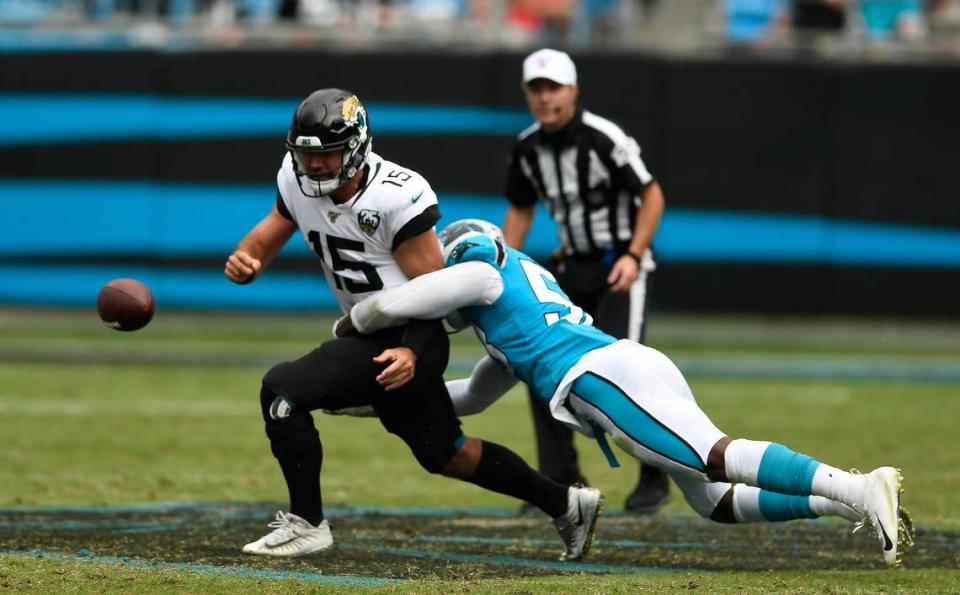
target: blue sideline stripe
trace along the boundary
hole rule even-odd
[[[572,392],[601,411],[629,437],[634,441],[663,456],[695,470],[704,471],[706,466],[691,446],[633,402],[621,389],[610,382],[591,373],[587,373],[579,377],[573,384]]]
[[[379,535],[353,536],[352,539],[363,541],[413,541],[431,543],[445,543],[469,545],[473,544],[496,545],[520,545],[525,544],[541,546],[547,546],[556,545],[556,539],[540,539],[504,538],[473,536],[450,536],[422,535],[398,537]],[[728,549],[729,545],[723,544],[696,542],[660,542],[631,540],[627,539],[612,540],[594,539],[593,544],[598,547],[637,548],[692,549]]]
[[[0,514],[46,514],[77,513],[84,514],[107,513],[119,514],[132,513],[166,513],[184,511],[214,511],[221,515],[225,514],[235,518],[235,508],[242,508],[254,515],[276,511],[285,505],[280,503],[218,502],[189,502],[152,503],[140,503],[109,505],[43,506],[21,506],[0,508]],[[485,507],[453,508],[418,507],[354,506],[324,506],[324,512],[331,517],[352,517],[368,515],[395,516],[425,516],[446,517],[469,516],[514,517],[517,510],[505,507]],[[614,511],[603,515],[616,514]]]
[[[47,506],[21,506],[0,508],[0,514],[37,513],[53,514],[70,513],[161,513],[209,508],[222,509],[225,503],[209,503],[189,501],[187,502],[150,503],[139,503],[108,505]]]
[[[83,550],[74,555],[35,550],[25,551],[0,551],[0,556],[10,558],[24,558],[47,559],[68,562],[89,562],[124,566],[137,569],[152,569],[171,570],[216,576],[237,577],[245,577],[275,580],[295,580],[326,585],[368,587],[399,583],[403,581],[395,579],[349,575],[325,575],[318,573],[261,569],[245,567],[225,567],[193,563],[176,563],[108,556],[97,556]]]
[[[383,546],[368,547],[342,543],[339,547],[354,549],[371,549],[376,552],[395,556],[445,560],[506,567],[544,569],[560,572],[583,572],[596,574],[617,573],[658,573],[703,572],[703,569],[650,567],[610,564],[595,564],[580,562],[564,562],[532,559],[501,555],[475,554],[447,551],[431,551]]]
[[[802,356],[780,357],[765,355],[761,357],[697,357],[681,356],[673,358],[678,367],[683,370],[686,376],[701,376],[725,378],[769,378],[832,379],[863,380],[872,382],[889,381],[902,381],[932,383],[960,383],[960,364],[953,358],[929,361],[911,358],[871,356],[867,357],[833,358]]]
[[[56,145],[104,141],[202,139],[250,137],[271,137],[282,140],[289,125],[291,116],[301,98],[245,98],[177,97],[149,94],[107,95],[85,94],[31,94],[6,92],[0,95],[0,145],[19,146]],[[526,110],[473,106],[452,106],[405,104],[371,102],[367,104],[374,135],[514,135],[531,124],[532,118]]]

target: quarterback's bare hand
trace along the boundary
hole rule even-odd
[[[391,362],[389,366],[380,373],[376,379],[388,392],[401,387],[414,377],[417,357],[413,351],[406,347],[398,347],[387,349],[372,359],[378,363]]]
[[[633,256],[625,254],[616,260],[607,278],[607,282],[610,286],[610,290],[615,293],[624,292],[628,291],[630,287],[637,279],[639,275],[639,265],[637,261]]]
[[[246,252],[241,250],[237,250],[228,257],[224,271],[226,277],[232,281],[239,284],[244,284],[252,282],[260,273],[262,268],[262,264],[260,260],[253,257]]]

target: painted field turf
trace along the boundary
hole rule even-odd
[[[239,545],[262,534],[286,491],[261,430],[257,402],[258,379],[272,362],[301,354],[329,336],[329,317],[264,317],[160,314],[150,327],[136,334],[119,334],[100,327],[92,312],[0,311],[0,579],[0,587],[53,591],[63,585],[84,589],[284,590],[291,588],[414,590],[549,591],[581,589],[627,592],[641,588],[781,589],[955,589],[960,552],[954,420],[960,419],[959,380],[923,373],[932,362],[945,371],[960,364],[960,335],[952,324],[901,324],[888,321],[828,322],[653,318],[650,340],[685,366],[698,401],[729,434],[780,441],[841,467],[901,466],[906,479],[904,500],[919,527],[917,547],[905,555],[905,572],[882,572],[878,547],[866,535],[850,535],[846,524],[825,521],[769,526],[722,527],[695,517],[679,495],[657,518],[638,518],[618,514],[635,477],[634,463],[610,470],[591,441],[578,444],[589,480],[606,492],[608,515],[601,519],[594,553],[580,566],[556,563],[559,544],[546,519],[513,517],[515,501],[421,471],[400,441],[386,434],[375,420],[316,415],[325,450],[323,485],[326,505],[335,528],[336,550],[309,560],[261,560],[239,555]],[[464,421],[467,432],[509,445],[530,461],[534,452],[525,396],[517,389],[488,412]],[[451,377],[463,376],[480,352],[474,338],[456,339]],[[876,381],[861,364],[880,361],[904,373]],[[803,369],[784,368],[778,360],[812,362]],[[735,359],[734,375],[721,373]]]

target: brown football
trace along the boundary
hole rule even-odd
[[[141,329],[151,321],[155,310],[155,304],[153,296],[149,288],[141,282],[134,279],[123,278],[110,281],[101,288],[97,300],[97,312],[104,324],[110,328],[121,331],[131,331]]]

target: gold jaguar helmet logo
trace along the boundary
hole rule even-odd
[[[344,121],[350,124],[355,124],[357,121],[358,114],[361,114],[363,109],[358,97],[354,95],[348,98],[343,102],[342,109],[342,114]]]

